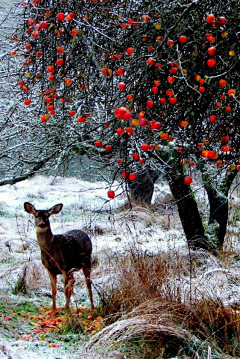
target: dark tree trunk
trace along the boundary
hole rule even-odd
[[[159,177],[159,172],[146,168],[142,170],[143,171],[137,173],[137,179],[134,181],[128,181],[128,185],[132,196],[133,196],[134,200],[148,204],[152,203],[151,202],[154,190],[154,185],[156,181]]]
[[[175,164],[173,168],[168,171],[167,176],[168,182],[172,193],[175,200],[177,204],[180,218],[187,241],[190,248],[195,249],[199,248],[204,249],[210,249],[207,242],[205,237],[204,230],[201,217],[199,213],[197,204],[190,186],[184,183],[184,177],[183,166]]]
[[[209,223],[208,221],[209,227],[209,229],[211,229],[211,225],[217,222],[218,224],[219,225],[214,227],[215,236],[219,243],[219,247],[222,247],[224,240],[227,228],[228,212],[228,198],[224,196],[220,196],[217,192],[215,188],[210,188],[209,186],[205,186],[208,196],[210,208]]]
[[[237,174],[237,171],[231,171],[230,173],[226,173],[224,180],[219,181],[219,183],[214,182],[204,167],[201,168],[204,183],[204,187],[207,193],[210,207],[209,224],[208,232],[212,237],[214,234],[215,240],[218,244],[219,249],[222,247],[226,233],[227,229],[228,213],[228,194],[231,186]]]

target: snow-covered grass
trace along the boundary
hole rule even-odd
[[[145,207],[134,204],[130,211],[127,199],[116,186],[117,194],[116,199],[108,201],[105,183],[89,183],[76,178],[49,177],[36,176],[31,179],[9,186],[0,187],[0,247],[1,253],[0,264],[1,268],[0,289],[1,295],[15,301],[25,300],[43,304],[51,304],[50,296],[51,292],[48,276],[40,261],[40,252],[36,239],[33,218],[24,211],[23,205],[25,201],[31,202],[38,209],[47,209],[58,203],[64,203],[63,212],[51,218],[52,233],[60,233],[74,228],[82,229],[90,235],[93,245],[93,264],[92,276],[95,304],[99,303],[99,293],[105,293],[107,297],[121,300],[121,296],[117,298],[115,290],[120,283],[124,293],[126,282],[129,287],[126,293],[125,303],[128,299],[127,293],[131,287],[139,298],[137,290],[141,291],[142,296],[149,300],[148,293],[151,289],[151,285],[159,286],[157,267],[159,256],[163,256],[167,270],[165,286],[171,286],[172,291],[181,292],[180,298],[184,301],[199,300],[205,296],[213,301],[219,299],[226,308],[240,301],[240,272],[237,247],[239,241],[237,209],[240,200],[232,194],[230,219],[229,223],[227,252],[222,252],[222,258],[216,258],[203,252],[189,253],[175,206],[168,187],[164,182],[157,185],[154,195],[153,206]],[[46,359],[56,357],[73,359],[73,354],[61,352],[61,348],[55,351],[53,357],[51,351],[42,345],[37,347],[33,345],[26,350],[26,343],[21,341],[17,344],[22,349],[18,352],[19,358],[34,357],[37,352],[37,358]],[[151,258],[152,262],[142,262],[146,279],[151,272],[150,282],[143,287],[137,282],[139,265],[134,269],[131,263],[131,254],[135,248],[138,258]],[[76,282],[73,302],[90,305],[83,276],[80,272],[75,274]],[[207,212],[205,194],[200,186],[195,189],[203,214]],[[57,298],[59,306],[64,304],[63,285],[59,279]],[[23,279],[26,296],[22,297],[18,290],[19,283]],[[97,354],[85,353],[82,348],[82,358],[97,358]],[[6,352],[10,350],[8,340],[3,336],[2,340]],[[104,334],[98,335],[97,342],[106,341]],[[134,319],[125,317],[122,326]],[[113,325],[110,329],[115,334],[118,330]],[[144,316],[141,323],[147,322]],[[129,310],[134,309],[129,303]]]

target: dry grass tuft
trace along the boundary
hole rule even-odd
[[[218,297],[198,285],[197,279],[202,267],[203,273],[210,273],[207,267],[209,262],[219,266],[219,260],[211,258],[210,254],[203,252],[182,253],[171,251],[165,253],[151,254],[133,247],[127,255],[117,258],[115,276],[116,282],[108,298],[104,297],[103,304],[104,316],[108,316],[109,325],[100,332],[91,338],[88,348],[108,351],[110,346],[120,346],[125,352],[137,350],[133,358],[169,358],[175,356],[187,358],[195,357],[208,358],[224,358],[225,354],[234,358],[240,357],[240,313],[236,308],[226,307]],[[215,352],[217,356],[209,355],[209,350]],[[218,268],[218,271],[224,271],[224,268]],[[191,285],[192,280],[195,284]]]
[[[167,323],[165,322],[163,317],[149,314],[143,314],[136,317],[136,313],[131,313],[133,317],[125,316],[120,320],[108,326],[91,338],[87,346],[89,348],[99,348],[99,343],[102,349],[112,347],[122,343],[134,344],[134,341],[141,344],[142,353],[144,358],[146,354],[151,354],[151,358],[159,357],[160,354],[166,357],[167,353],[173,355],[177,355],[181,347],[189,348],[189,352],[193,350],[191,349],[194,345],[194,340],[188,331],[179,327],[179,328],[168,318]],[[150,347],[145,343],[151,343],[151,351],[149,351]]]

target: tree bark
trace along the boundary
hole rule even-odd
[[[204,182],[204,187],[207,193],[210,207],[210,212],[208,224],[208,228],[207,232],[209,237],[209,240],[213,241],[217,244],[219,249],[222,247],[226,233],[227,229],[228,211],[228,196],[230,188],[237,174],[237,170],[225,174],[223,179],[222,177],[220,181],[213,181],[207,170],[204,166],[201,166],[201,170]]]
[[[134,200],[144,203],[149,204],[151,204],[151,202],[154,190],[154,185],[156,181],[159,177],[160,173],[154,170],[153,170],[146,168],[139,172],[137,173],[137,177],[135,181],[128,181],[128,186],[132,195]]]
[[[201,218],[195,198],[190,186],[184,183],[184,177],[183,166],[175,164],[167,173],[167,178],[171,191],[176,202],[177,203],[179,215],[188,244],[190,248],[195,249],[205,249],[212,250],[209,247],[205,237],[204,229]]]

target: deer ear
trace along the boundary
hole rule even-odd
[[[35,208],[31,203],[27,202],[26,203],[25,201],[24,206],[25,211],[31,214],[35,214],[36,213],[36,209]]]
[[[48,210],[48,212],[49,216],[53,214],[57,214],[62,210],[63,204],[58,204],[54,206]]]

